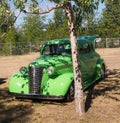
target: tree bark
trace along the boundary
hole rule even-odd
[[[78,114],[79,115],[83,115],[85,113],[84,98],[82,84],[82,80],[80,68],[79,53],[78,54],[77,40],[76,33],[74,25],[74,19],[71,4],[70,2],[67,2],[64,8],[67,18],[68,22],[68,25],[70,33],[70,39],[71,43],[72,55],[73,68],[74,72],[74,77],[75,93],[75,97],[76,111]]]

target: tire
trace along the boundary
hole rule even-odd
[[[103,64],[100,70],[101,78],[99,79],[104,79],[106,77],[105,66]]]
[[[65,97],[65,101],[70,102],[74,100],[75,90],[74,86],[74,82],[71,83],[73,84],[71,84],[67,93]]]

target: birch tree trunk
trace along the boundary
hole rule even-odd
[[[68,22],[68,25],[70,33],[71,48],[72,50],[72,58],[74,73],[74,78],[75,96],[76,112],[80,115],[84,114],[85,113],[84,98],[82,86],[82,81],[80,67],[79,55],[78,50],[77,44],[77,40],[74,24],[74,19],[72,10],[71,5],[71,3],[70,2],[66,3],[66,4],[64,8],[67,18]]]

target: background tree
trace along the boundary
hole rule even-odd
[[[95,17],[95,13],[92,13],[88,16],[84,17],[84,19],[82,21],[81,26],[78,27],[77,32],[78,35],[98,35],[97,26],[98,28],[98,22],[96,18]]]
[[[5,33],[6,33],[8,29],[10,24],[12,23],[13,19],[13,13],[11,13],[9,5],[7,1],[8,0],[1,0],[0,3],[0,26],[1,38],[4,34]]]
[[[103,12],[102,25],[103,32],[102,34],[108,38],[113,37],[119,37],[120,35],[120,0],[111,0],[113,1],[109,0],[106,0],[105,3],[105,8]]]
[[[63,13],[63,9],[58,9],[54,11],[54,14],[52,19],[50,20],[49,20],[46,30],[46,36],[47,40],[59,38],[64,38],[69,36],[67,22],[66,16],[64,12]]]
[[[44,22],[45,20],[45,16],[35,15],[31,15],[29,14],[24,17],[24,21],[22,25],[22,30],[24,39],[22,40],[27,41],[31,42],[30,41],[32,42],[35,41],[42,41],[44,38],[44,32],[45,26]]]
[[[16,49],[19,49],[17,48],[19,47],[15,47],[18,46],[17,44],[16,43],[20,41],[21,37],[21,36],[15,27],[12,27],[6,34],[4,41],[3,48],[2,52],[5,52],[3,53],[7,55],[8,54],[17,54]],[[14,45],[16,44],[16,45],[17,46]]]
[[[1,45],[0,49],[0,53],[1,55],[4,51],[5,54],[9,53],[8,49],[9,47],[7,44],[6,39],[5,41],[6,35],[11,27],[11,26],[14,22],[14,14],[11,10],[9,5],[8,0],[1,0],[0,3],[0,41]]]
[[[22,11],[17,12],[17,15],[15,15],[15,8],[14,11],[12,8],[11,10],[10,3],[9,2],[11,1],[5,0],[1,0],[0,3],[0,41],[4,42],[5,41],[4,38],[7,33],[10,29],[14,29],[12,28],[14,25],[14,24],[19,16],[21,12]]]

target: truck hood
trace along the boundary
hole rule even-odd
[[[64,55],[53,55],[55,56],[51,55],[53,56],[49,55],[42,56],[36,59],[29,64],[29,66],[40,66],[47,67],[51,66],[54,67],[63,65],[67,64],[71,64],[72,62],[72,60],[71,55],[66,55],[68,54]]]

